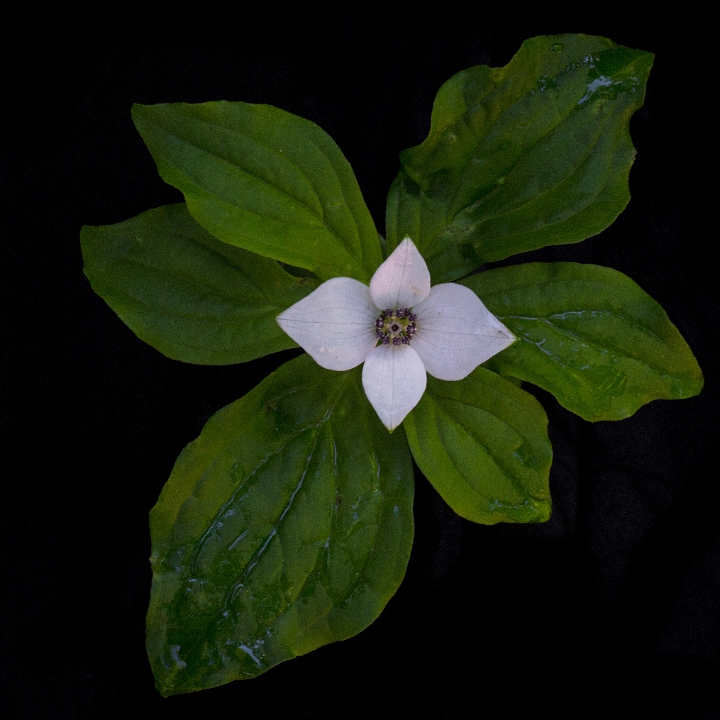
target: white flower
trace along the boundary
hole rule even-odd
[[[453,283],[431,286],[427,265],[411,239],[406,237],[374,274],[369,287],[354,279],[339,276],[325,282],[309,295],[276,317],[280,327],[321,366],[331,370],[346,371],[364,362],[362,381],[367,397],[385,426],[392,432],[420,400],[426,387],[426,372],[441,380],[461,380],[480,364],[512,344],[516,338],[483,304],[469,288]]]

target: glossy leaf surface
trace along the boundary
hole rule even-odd
[[[283,366],[243,398],[219,411],[209,420],[199,438],[184,448],[151,516],[153,584],[148,620],[148,652],[159,690],[165,695],[197,690],[259,675],[278,663],[358,633],[378,616],[404,575],[412,541],[413,469],[403,430],[388,434],[363,395],[359,369],[342,374],[324,370],[305,354]]]
[[[529,381],[552,393],[563,406],[588,420],[616,420],[630,416],[645,403],[658,398],[677,399],[697,395],[703,386],[702,373],[691,351],[660,305],[625,275],[609,268],[573,263],[533,263],[487,271],[465,279],[462,283],[473,289],[487,306],[520,340],[485,364],[498,372]]]
[[[652,63],[653,54],[621,47],[604,38],[581,35],[540,36],[527,41],[505,68],[473,67],[454,76],[441,87],[434,104],[430,132],[424,143],[401,154],[402,168],[391,189],[387,205],[388,251],[409,234],[428,263],[434,283],[455,280],[486,263],[547,245],[578,242],[603,230],[617,217],[629,200],[628,175],[635,153],[628,130],[629,117],[643,104],[645,85]]]
[[[210,102],[199,104],[134,105],[132,114],[135,124],[152,154],[163,179],[183,192],[191,215],[219,240],[312,271],[323,279],[342,275],[367,282],[382,260],[379,239],[351,167],[333,140],[314,123],[271,106],[231,102]]]
[[[480,366],[464,380],[445,383],[429,376],[426,393],[404,422],[413,457],[424,474],[455,512],[471,521],[487,524],[502,522],[539,522],[547,520],[550,514],[549,471],[553,452],[547,433],[547,418],[543,409],[535,398],[512,383]]]
[[[140,338],[173,359],[200,364],[232,364],[246,361],[297,345],[280,328],[275,319],[280,312],[315,289],[319,281],[289,275],[275,261],[218,241],[192,219],[184,204],[160,207],[116,225],[83,228],[81,235],[85,272],[95,290]]]

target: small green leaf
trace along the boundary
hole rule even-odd
[[[429,137],[420,145],[401,153],[402,168],[390,191],[387,214],[389,252],[408,234],[424,255],[435,283],[454,280],[489,262],[548,245],[577,242],[600,232],[613,222],[629,201],[628,176],[635,152],[628,130],[630,116],[643,104],[646,81],[652,65],[653,54],[621,47],[604,38],[581,35],[541,36],[528,40],[505,68],[473,67],[454,76],[441,87],[434,104]]]
[[[116,225],[96,227],[85,226],[81,233],[85,272],[95,290],[140,338],[173,359],[200,364],[234,364],[297,346],[280,328],[275,319],[280,312],[304,297],[318,285],[317,280],[293,277],[279,267],[277,262],[218,241],[193,220],[184,204],[159,207]]]
[[[243,398],[222,409],[209,420],[199,438],[184,448],[151,515],[153,584],[148,620],[147,648],[158,688],[163,695],[194,691],[261,674],[278,663],[358,633],[378,616],[404,576],[412,541],[413,469],[403,431],[389,435],[364,397],[358,369],[343,374],[323,370],[305,354],[283,366]]]
[[[491,371],[479,367],[465,379],[457,382],[441,382],[429,376],[427,389],[420,402],[403,422],[414,459],[424,474],[455,512],[472,521],[487,524],[502,522],[542,522],[550,517],[549,473],[553,452],[547,433],[547,418],[542,407],[534,397]]]
[[[183,192],[190,212],[216,239],[313,272],[322,279],[343,275],[367,282],[382,260],[377,231],[363,199],[351,167],[333,140],[314,123],[271,106],[231,102],[210,102],[199,104],[134,105],[133,120],[154,158],[163,179]]]
[[[563,406],[587,420],[616,420],[630,416],[646,403],[659,398],[673,399],[690,397],[699,393],[703,385],[702,373],[691,351],[660,305],[625,275],[609,268],[571,263],[533,263],[493,270],[475,275],[462,281],[478,295],[486,305],[520,340],[485,364],[487,368],[534,383],[552,393]]]

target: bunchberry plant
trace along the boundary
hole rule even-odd
[[[654,398],[685,398],[699,393],[704,380],[692,353],[661,307],[629,278],[609,268],[565,262],[519,264],[488,270],[486,264],[548,245],[578,242],[607,228],[628,203],[628,175],[635,153],[628,131],[629,118],[642,103],[653,55],[597,37],[567,35],[529,39],[505,68],[472,67],[450,78],[438,91],[426,141],[402,153],[400,172],[389,190],[385,239],[378,233],[349,164],[331,138],[313,123],[274,107],[236,102],[134,106],[132,116],[164,179],[184,193],[185,203],[153,209],[117,225],[82,229],[85,272],[94,288],[137,335],[171,358],[199,364],[237,364],[300,345],[304,350],[237,401],[219,410],[180,455],[151,515],[153,585],[147,621],[147,651],[162,695],[188,692],[258,675],[283,661],[359,632],[376,618],[403,579],[413,539],[413,461],[457,514],[477,523],[546,521],[550,514],[549,473],[552,455],[544,409],[520,384],[526,381],[551,392],[564,407],[590,421],[623,419]]]

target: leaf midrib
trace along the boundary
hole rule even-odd
[[[459,420],[454,417],[437,401],[435,404],[438,409],[438,414],[442,413],[452,425],[458,428],[485,450],[488,456],[501,474],[509,479],[511,484],[519,495],[532,498],[541,501],[533,496],[522,486],[522,479],[500,463],[498,454],[491,448],[489,444],[485,444]],[[490,411],[460,400],[452,401],[468,406],[497,418],[501,423],[516,433],[522,440],[527,439],[504,419]],[[458,476],[472,493],[479,498],[486,499],[481,493],[472,486],[449,453],[448,456]],[[440,433],[440,425],[436,415],[435,425]]]
[[[662,377],[673,376],[672,372],[665,368],[652,362],[650,359],[629,355],[627,351],[622,350],[608,342],[605,346],[600,343],[585,336],[574,333],[555,324],[546,318],[538,317],[540,318],[522,318],[524,319],[547,324],[559,333],[572,338],[600,350],[608,350],[620,357],[631,362],[642,365],[654,371],[658,376]],[[530,344],[537,347],[535,343],[527,338],[521,335],[521,338]],[[513,316],[496,316],[501,320],[507,319]],[[663,338],[659,340],[666,348],[668,344]],[[631,323],[630,324],[642,330],[642,326]],[[642,348],[642,343],[637,346]],[[551,357],[548,353],[544,353]]]

